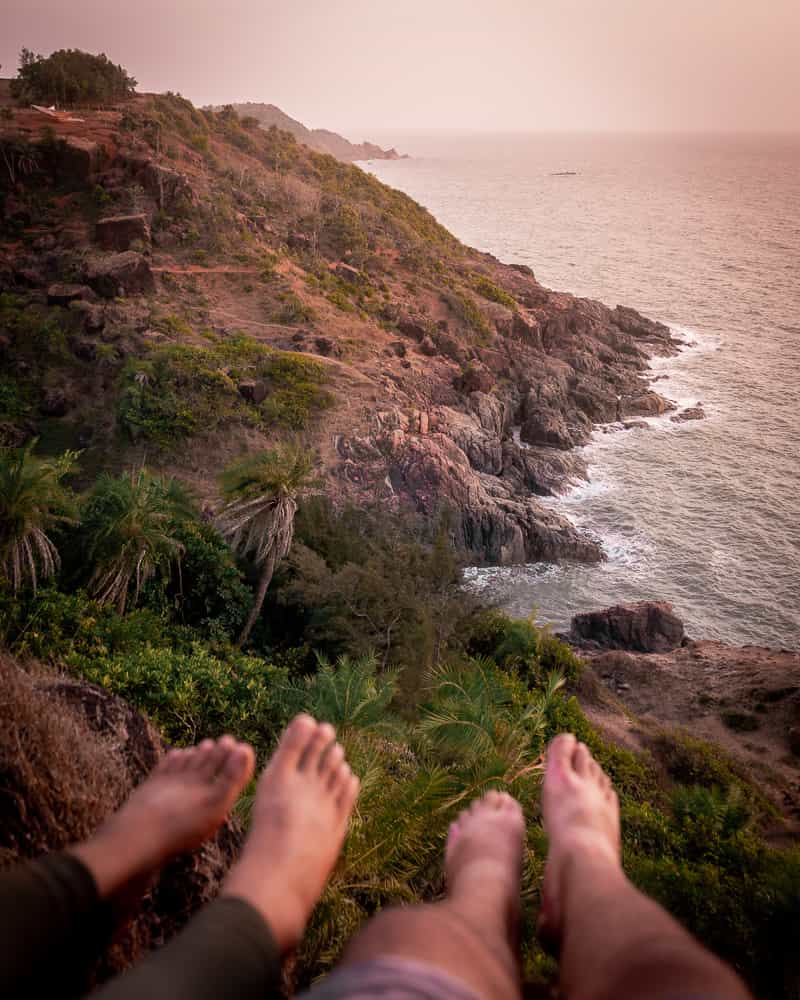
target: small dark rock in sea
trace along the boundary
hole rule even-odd
[[[698,403],[696,406],[688,408],[670,417],[671,422],[680,423],[695,420],[705,419],[706,415],[701,403]]]
[[[631,420],[622,422],[622,429],[626,430],[641,429],[650,430],[652,426],[643,420]]]

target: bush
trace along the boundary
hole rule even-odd
[[[179,571],[175,571],[165,586],[158,585],[149,587],[145,593],[146,605],[165,612],[182,625],[191,627],[204,637],[221,642],[230,641],[238,634],[252,602],[252,595],[230,549],[216,530],[210,525],[195,521],[188,521],[179,526],[175,536],[184,549]]]
[[[287,679],[284,672],[260,659],[229,653],[220,658],[200,643],[195,643],[186,651],[165,647],[145,646],[100,660],[84,662],[81,672],[86,679],[103,686],[134,704],[159,726],[170,741],[179,744],[191,744],[207,736],[218,737],[229,731],[259,746],[267,746],[286,717],[275,700],[275,687],[285,686]]]
[[[59,50],[46,57],[35,54],[29,50],[23,49],[17,78],[11,84],[12,95],[21,101],[38,103],[67,105],[117,102],[133,95],[137,82],[121,66],[113,64],[104,54],[97,56],[75,49]]]
[[[296,429],[304,427],[311,413],[332,405],[333,397],[322,387],[326,379],[325,366],[292,353],[272,350],[247,337],[236,337],[206,349],[175,346],[159,348],[143,359],[130,359],[123,370],[117,411],[120,425],[132,439],[152,440],[167,447],[189,436],[205,433],[233,422],[262,426],[276,425]],[[266,399],[259,405],[248,403],[239,392],[238,382],[252,379],[265,380],[269,391]]]
[[[518,310],[518,305],[515,299],[510,295],[485,276],[479,275],[474,278],[474,286],[479,295],[486,299],[500,304],[514,311]]]

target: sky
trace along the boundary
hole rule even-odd
[[[417,0],[72,0],[0,0],[0,76],[14,76],[22,46],[46,54],[64,46],[103,52],[126,67],[145,91],[176,90],[199,105],[245,100],[273,103],[309,126],[331,128],[359,141],[375,131],[444,129],[494,131],[800,131],[800,0]]]

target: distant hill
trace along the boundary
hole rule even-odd
[[[342,162],[349,162],[372,159],[398,159],[402,157],[394,148],[386,150],[370,142],[353,143],[337,133],[323,129],[309,129],[300,122],[292,118],[275,105],[261,103],[247,102],[232,105],[241,116],[250,116],[257,119],[263,128],[267,129],[274,126],[293,134],[297,140],[318,151],[331,154]]]

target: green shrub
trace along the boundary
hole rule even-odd
[[[23,48],[21,55],[21,63],[17,78],[11,84],[12,95],[22,101],[31,103],[67,105],[116,102],[133,95],[137,82],[119,65],[115,65],[103,54],[97,56],[75,49],[57,50],[46,58]]]
[[[448,306],[465,324],[477,337],[479,343],[488,343],[492,335],[492,330],[486,318],[472,299],[466,295],[455,291],[449,291],[443,297]]]
[[[241,335],[207,348],[176,346],[159,348],[143,359],[129,359],[121,376],[121,390],[118,402],[118,420],[130,438],[152,440],[166,447],[186,437],[207,432],[233,422],[255,425],[275,425],[296,429],[303,428],[312,412],[331,406],[334,398],[322,387],[327,377],[323,364],[292,353],[273,350]],[[238,382],[251,379],[263,379],[270,391],[263,403],[257,406],[245,401],[238,389]]]
[[[500,304],[514,311],[518,310],[518,305],[515,299],[488,278],[482,275],[475,276],[473,284],[475,289],[483,298]]]
[[[216,656],[200,643],[194,643],[187,651],[180,651],[167,647],[144,646],[133,651],[116,654],[105,660],[96,660],[83,664],[82,675],[90,681],[101,685],[136,705],[158,725],[171,742],[190,745],[207,736],[215,737],[230,732],[259,746],[267,744],[286,717],[275,699],[275,687],[285,686],[287,679],[283,672],[260,659],[229,653],[222,657]]]

